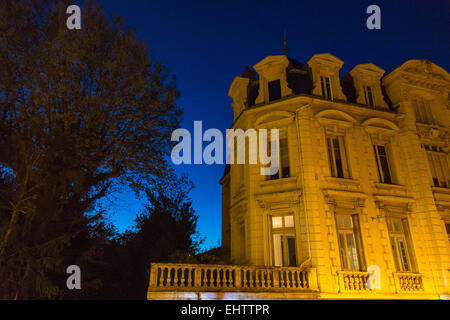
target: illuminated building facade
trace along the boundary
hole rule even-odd
[[[450,165],[449,154],[450,99],[450,75],[446,70],[427,60],[409,60],[389,73],[371,63],[357,65],[343,78],[338,74],[344,62],[330,54],[315,54],[305,65],[284,55],[267,57],[234,79],[229,91],[234,111],[233,129],[279,129],[279,172],[272,176],[260,175],[260,164],[233,164],[228,166],[222,179],[222,249],[230,266],[153,264],[150,278],[149,299],[200,298],[224,299],[228,298],[301,299],[444,299],[450,297]],[[367,272],[370,265],[380,273]],[[377,285],[372,287],[367,283],[377,279]]]

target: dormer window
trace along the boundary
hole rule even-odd
[[[281,86],[280,81],[278,78],[277,80],[271,81],[268,83],[269,95],[269,102],[276,100],[281,99]]]
[[[374,101],[372,92],[372,88],[369,86],[364,86],[363,88],[364,90],[365,104],[369,106],[374,107]]]
[[[331,100],[333,99],[333,94],[332,90],[331,81],[329,77],[320,76],[321,86],[323,98],[324,97],[328,99]]]
[[[389,107],[384,99],[383,90],[381,83],[381,79],[385,72],[384,70],[371,63],[361,64],[356,66],[350,71],[348,75],[351,80],[349,84],[352,88],[347,88],[347,92],[356,94],[356,103],[379,109],[389,109]]]

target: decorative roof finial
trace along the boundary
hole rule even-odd
[[[284,29],[284,53],[287,57],[288,55],[288,49],[287,40],[287,36],[286,29]]]

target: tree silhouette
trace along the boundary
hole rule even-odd
[[[170,149],[170,134],[179,124],[181,109],[175,104],[178,95],[173,78],[161,64],[150,59],[144,42],[138,41],[132,31],[125,29],[120,19],[109,22],[96,1],[87,1],[82,10],[82,30],[67,30],[66,25],[68,1],[3,0],[0,9],[0,299],[52,298],[64,297],[67,266],[72,264],[87,265],[98,253],[92,244],[93,224],[98,217],[85,214],[92,211],[97,201],[120,185],[127,184],[138,190],[148,186],[151,178],[165,176],[168,171],[165,159]],[[94,288],[98,285],[97,280],[87,278],[83,285]],[[108,234],[108,228],[103,228],[101,233]]]
[[[98,293],[99,297],[111,299],[115,298],[126,299],[145,299],[149,282],[150,262],[197,262],[195,256],[203,240],[198,235],[196,230],[198,217],[192,207],[192,202],[187,196],[193,185],[186,177],[178,178],[172,174],[170,176],[153,182],[152,187],[147,190],[148,203],[142,212],[137,216],[135,230],[129,230],[120,236],[116,238],[116,244],[110,256],[106,258],[111,260],[103,273],[115,278],[111,281],[105,281],[105,285]],[[121,279],[117,279],[117,273],[121,274]]]

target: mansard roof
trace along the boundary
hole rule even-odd
[[[286,80],[287,84],[293,95],[304,94],[312,95],[314,89],[312,72],[315,68],[328,67],[340,69],[344,62],[330,53],[320,53],[312,56],[307,63],[300,62],[286,55],[274,55],[266,57],[254,65],[253,68],[247,66],[240,77],[236,77],[230,88],[230,94],[232,88],[246,92],[246,96],[238,104],[245,108],[252,107],[260,99],[261,87],[261,73],[270,72],[275,69],[279,72],[285,69]],[[443,68],[430,61],[422,59],[413,59],[405,62],[388,73],[383,69],[372,63],[365,63],[356,65],[348,74],[339,79],[343,94],[348,102],[353,103],[357,103],[358,95],[354,77],[359,76],[379,78],[382,97],[389,107],[392,108],[391,98],[387,92],[387,88],[392,80],[400,76],[399,80],[404,78],[410,79],[414,82],[425,83],[434,88],[438,88],[442,92],[450,91],[450,74]],[[240,97],[242,93],[236,94]]]

